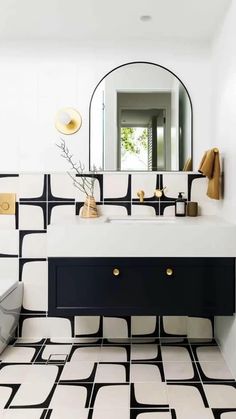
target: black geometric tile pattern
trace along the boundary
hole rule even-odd
[[[33,234],[46,234],[46,230],[21,230],[19,233],[19,256],[21,259],[22,255],[22,251],[24,238],[28,235]]]
[[[25,201],[20,204],[20,211],[19,218],[20,216],[20,221],[19,225],[22,226],[21,222],[23,221],[23,226],[25,222],[27,222],[27,225],[31,224],[29,225],[31,226],[27,228],[27,230],[32,229],[36,230],[47,229],[47,203],[45,202],[29,201]],[[33,211],[31,216],[30,212],[31,212],[33,208],[36,208],[41,209],[41,219],[35,224],[34,216],[33,215]],[[29,207],[29,214],[26,220],[24,214],[21,213],[21,209],[25,207]],[[39,228],[37,224],[38,222],[40,223],[40,227]],[[20,229],[25,230],[25,227]]]
[[[49,326],[45,327],[45,335],[36,339],[32,343],[21,340],[14,340],[0,357],[0,390],[1,396],[0,409],[14,413],[19,410],[25,419],[31,418],[31,412],[43,419],[60,417],[61,409],[66,409],[66,417],[73,417],[75,410],[81,412],[81,417],[89,419],[111,419],[118,410],[118,419],[139,419],[139,417],[158,418],[162,413],[166,419],[183,419],[179,415],[180,407],[188,410],[189,396],[194,402],[194,411],[199,413],[199,419],[209,414],[216,419],[222,419],[223,415],[229,413],[236,418],[236,384],[221,355],[216,351],[217,345],[213,338],[214,319],[210,319],[212,326],[212,333],[208,340],[188,339],[187,329],[180,334],[169,324],[167,333],[162,317],[156,317],[154,331],[148,333],[144,326],[140,333],[132,336],[131,318],[122,318],[126,324],[125,329],[128,333],[128,339],[120,338],[120,343],[116,343],[107,336],[103,339],[103,321],[100,316],[96,332],[78,333],[76,337],[71,339],[75,334],[75,318],[56,319],[60,325],[60,330],[64,338],[61,343],[57,343],[54,338],[48,338],[48,331],[52,334],[56,324],[53,319]],[[41,193],[36,197],[20,198],[20,202],[16,204],[15,229],[21,225],[21,205],[37,206],[41,207],[42,219],[40,230],[32,222],[32,227],[20,231],[20,244],[19,273],[21,281],[23,265],[37,261],[45,262],[46,258],[22,258],[22,243],[28,234],[45,233],[50,222],[54,206],[67,205],[72,207],[72,214],[75,208],[74,200],[52,195],[50,175],[44,174]],[[124,207],[127,214],[132,214],[132,206],[153,206],[156,215],[163,215],[165,208],[174,205],[175,198],[164,195],[159,200],[155,197],[145,198],[142,205],[137,198],[132,199],[132,175],[127,176],[126,195],[115,198],[107,196],[104,200],[103,185],[104,175],[100,174],[95,176],[99,181],[100,193],[99,207],[112,205],[118,209]],[[48,324],[47,312],[42,312],[23,309],[19,325],[18,335],[22,336],[22,328],[25,321],[29,321],[33,332],[39,319]],[[190,200],[192,183],[203,176],[198,174],[188,174],[188,200]],[[163,175],[156,174],[156,188],[163,188]],[[90,339],[95,340],[93,344],[78,343],[78,339]],[[76,214],[84,203],[79,202],[76,204]],[[16,177],[20,175],[0,175],[0,177]],[[192,405],[188,416],[191,419]],[[12,257],[4,253],[3,257]]]
[[[75,205],[74,201],[66,201],[62,200],[64,201],[48,202],[47,205],[47,225],[51,224],[52,212],[55,207],[66,206],[69,208],[71,207],[72,210],[71,213],[73,216],[75,209]]]
[[[191,201],[191,194],[193,180],[194,182],[196,179],[200,179],[205,177],[201,174],[197,174],[195,173],[193,174],[189,174],[188,177],[188,201]]]
[[[142,343],[132,343],[131,339],[129,344],[108,346],[102,342],[98,345],[78,345],[76,338],[68,343],[52,343],[42,338],[36,343],[26,343],[19,339],[14,341],[0,356],[0,389],[1,395],[0,418],[8,410],[13,413],[17,410],[27,419],[35,412],[40,412],[39,418],[63,417],[64,410],[68,418],[74,418],[75,411],[80,418],[124,418],[137,419],[141,417],[155,418],[162,417],[169,419],[191,418],[194,410],[195,417],[221,419],[223,414],[230,412],[236,414],[236,383],[232,376],[231,382],[225,381],[203,383],[197,375],[199,360],[176,360],[184,346],[168,343],[173,361],[165,360],[166,352],[166,344],[160,344],[160,357],[158,362],[150,361],[149,356],[153,349],[153,343],[145,344],[145,350]],[[142,362],[132,361],[132,355],[137,349],[137,345],[141,345],[139,351],[142,355]],[[194,379],[182,379],[181,374],[187,374],[189,367],[193,367],[194,373]],[[184,347],[189,355],[194,350],[194,344],[186,343]],[[68,355],[63,362],[49,361],[58,358],[66,353]],[[214,358],[215,345],[210,345],[210,349]],[[127,361],[123,360],[125,353]],[[181,416],[184,410],[186,416]],[[78,354],[81,350],[81,359]],[[220,352],[221,361],[224,361]]]
[[[133,198],[132,201],[132,205],[137,206],[137,205],[140,206],[140,205],[154,208],[156,216],[159,216],[160,214],[160,199],[156,198],[153,192],[153,196],[149,197],[144,197],[143,203],[140,203],[140,200],[137,198]],[[160,189],[161,175],[157,174],[156,177],[156,182],[155,189]]]
[[[234,416],[236,419],[236,409],[227,409],[223,408],[225,409],[212,409],[213,415],[214,415],[214,419],[222,419],[224,413],[225,415],[226,419],[227,418],[226,414],[228,414],[228,418],[230,419],[234,419]]]
[[[41,215],[40,228],[37,227],[32,219],[32,228],[20,229],[19,240],[19,280],[22,281],[22,271],[25,264],[36,262],[46,262],[47,259],[40,257],[22,257],[22,250],[24,241],[30,234],[35,235],[34,243],[38,235],[47,234],[47,225],[51,222],[53,215],[53,210],[64,206],[64,209],[71,214],[78,213],[84,202],[75,202],[75,199],[67,198],[67,191],[61,196],[55,196],[52,191],[52,175],[46,174],[41,177],[41,193],[39,187],[37,192],[38,196],[35,197],[36,193],[20,199],[19,205],[17,202],[16,221],[16,229],[25,224],[25,219],[22,224],[20,207],[28,205],[30,210],[31,206],[35,206],[41,208]],[[173,206],[175,199],[170,196],[165,196],[165,190],[162,197],[158,200],[154,195],[149,198],[144,198],[144,203],[140,203],[138,198],[132,198],[132,176],[136,175],[120,176],[121,182],[125,182],[119,190],[126,191],[122,197],[114,193],[112,197],[106,196],[104,199],[104,178],[110,174],[96,174],[95,176],[99,184],[99,200],[97,204],[102,214],[103,208],[107,211],[111,206],[111,211],[119,211],[119,208],[128,215],[132,215],[132,208],[139,206],[154,208],[156,215],[163,215],[164,211],[167,206]],[[103,320],[101,316],[98,325],[94,326],[92,333],[90,330],[75,331],[75,325],[74,318],[68,318],[56,319],[62,326],[62,335],[64,332],[64,325],[67,320],[66,337],[75,337],[83,339],[96,338],[109,338],[109,329],[104,337],[103,324]],[[176,335],[174,328],[172,332],[170,327],[167,334],[164,328],[162,317],[156,317],[155,324],[151,332],[143,326],[138,334],[133,335],[133,338],[147,338],[172,337]],[[18,330],[19,336],[21,336],[24,322],[26,319],[33,331],[39,318],[46,326],[48,317],[47,311],[35,310],[30,310],[23,308]],[[122,318],[125,328],[122,336],[117,336],[118,339],[127,334],[129,339],[132,336],[131,317]],[[188,197],[191,198],[191,190],[192,182],[203,176],[195,173],[188,175]],[[156,173],[155,188],[163,188],[163,175]],[[62,190],[63,186],[62,184],[55,185],[55,182],[60,182],[60,176],[53,179],[56,190]],[[50,324],[50,329],[52,333],[54,321],[53,319]],[[16,255],[0,255],[4,257],[18,256]],[[46,327],[45,338],[47,338],[48,329]],[[117,316],[117,324],[119,323],[120,318]],[[31,286],[34,286],[33,277]],[[187,337],[187,332],[182,337]],[[111,335],[114,336],[114,328]],[[26,176],[24,182],[28,181]],[[20,175],[10,175],[16,177]]]
[[[168,329],[168,332],[166,331],[164,323],[164,318],[162,315],[160,318],[160,336],[163,337],[171,337],[173,336],[171,332],[170,334]],[[181,337],[186,337],[187,335],[187,330],[184,330],[184,333],[178,334],[176,334],[176,336]]]
[[[98,180],[99,186],[100,195],[99,200],[101,202],[103,202],[103,175],[101,174],[97,174],[93,175],[89,174],[86,174],[86,177],[91,178],[93,177]],[[76,175],[76,177],[81,177],[78,175]]]
[[[19,174],[12,174],[8,173],[10,174],[0,174],[0,179],[3,178],[18,178],[19,176]]]
[[[0,253],[0,258],[18,258],[18,255],[16,254],[10,254]]]
[[[77,337],[84,339],[82,338],[99,338],[103,337],[103,319],[100,315],[98,325],[96,329],[97,330],[92,332],[87,330],[86,329],[87,333],[86,334],[84,333],[77,333],[76,330],[74,336]]]
[[[52,175],[48,175],[47,178],[47,201],[50,202],[74,202],[75,200],[71,198],[67,198],[53,195],[51,183],[51,179]]]
[[[15,229],[18,230],[19,228],[19,204],[20,203],[16,202],[15,209]]]
[[[47,200],[47,189],[48,175],[46,174],[43,175],[42,189],[40,195],[36,197],[30,197],[30,196],[22,198],[20,196],[20,203],[27,202],[46,202]]]
[[[109,202],[130,202],[131,200],[131,175],[129,174],[127,178],[126,188],[126,194],[124,196],[118,197],[108,197],[104,198],[104,203]]]
[[[19,281],[22,281],[22,274],[24,266],[27,263],[31,263],[35,261],[36,263],[36,261],[40,262],[39,261],[43,262],[47,260],[48,259],[42,258],[20,258],[19,261]]]

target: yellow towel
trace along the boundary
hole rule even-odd
[[[199,169],[199,172],[206,176],[209,180],[208,184],[207,195],[210,198],[218,200],[220,199],[220,163],[219,152],[218,150],[213,148],[205,152],[201,161]]]
[[[192,169],[192,159],[190,158],[188,159],[187,159],[184,165],[183,170],[184,171],[191,171]]]

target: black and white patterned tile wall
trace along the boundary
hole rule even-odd
[[[101,337],[105,338],[154,337],[187,337],[191,339],[213,337],[213,319],[186,317],[161,317],[151,316],[113,317],[85,316],[69,318],[53,318],[48,316],[47,234],[47,226],[51,223],[60,225],[66,217],[78,215],[85,197],[75,189],[69,176],[65,173],[41,174],[0,174],[0,192],[11,192],[17,194],[16,215],[0,215],[0,277],[17,277],[24,283],[24,291],[23,304],[18,331],[18,336],[31,339],[41,337],[65,338],[76,337],[94,339]],[[198,174],[178,173],[174,174],[138,173],[108,173],[96,175],[95,192],[95,197],[101,215],[126,215],[165,216],[174,215],[174,203],[179,191],[184,192],[187,199],[197,200],[202,214],[214,214],[215,210],[214,203],[210,202],[206,195],[207,182],[205,178]],[[159,200],[154,195],[155,189],[165,187],[164,194]],[[144,202],[140,204],[137,194],[138,190],[145,190]]]

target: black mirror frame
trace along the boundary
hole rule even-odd
[[[91,171],[91,151],[90,153],[91,145],[91,111],[92,101],[95,93],[98,87],[105,78],[113,72],[120,68],[130,65],[137,64],[149,64],[163,69],[167,71],[178,79],[179,82],[181,83],[185,90],[189,99],[191,111],[191,151],[192,167],[191,171],[193,171],[193,107],[191,98],[189,92],[187,88],[180,78],[172,71],[166,67],[162,65],[155,63],[147,61],[131,61],[133,62],[128,62],[120,65],[114,68],[103,76],[102,78],[97,84],[93,91],[89,104],[89,171]],[[131,172],[152,173],[156,173],[154,171],[150,172],[151,171],[140,171],[136,170],[138,171],[133,171]],[[121,171],[115,170],[107,170],[108,173],[109,172],[119,172]],[[170,172],[168,171],[156,171],[161,173]],[[103,168],[102,172],[106,172],[107,171]],[[179,171],[172,171],[169,173],[174,172],[181,172]]]

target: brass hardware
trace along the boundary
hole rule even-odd
[[[15,209],[16,195],[13,193],[0,193],[0,214],[14,215],[15,213]]]
[[[167,188],[165,187],[161,188],[163,189],[156,189],[154,192],[154,196],[158,197],[156,198],[161,198],[165,189]]]
[[[215,153],[219,153],[219,149],[215,147],[213,150]]]
[[[144,202],[144,198],[145,194],[143,190],[141,190],[137,192],[137,196],[139,197],[140,201],[140,202]]]
[[[119,276],[120,274],[120,270],[118,268],[114,268],[113,271],[113,275],[115,276]]]
[[[168,276],[172,276],[173,274],[173,269],[172,268],[168,268],[166,269],[166,273]]]
[[[10,204],[7,202],[3,202],[1,205],[2,210],[6,211],[10,208]]]

